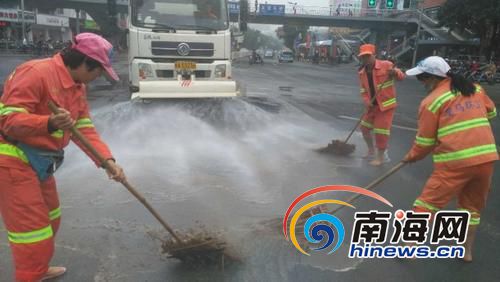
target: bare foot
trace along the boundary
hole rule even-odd
[[[469,263],[472,262],[472,255],[471,253],[466,251],[462,260],[465,262]]]
[[[381,166],[383,163],[383,161],[376,159],[372,161],[371,160],[370,165],[375,166]]]
[[[42,281],[44,281],[58,277],[62,275],[66,272],[66,268],[64,267],[49,267],[49,268],[46,274],[45,275],[41,280]]]

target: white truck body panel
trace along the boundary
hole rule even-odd
[[[164,98],[191,98],[214,97],[234,97],[240,95],[239,87],[232,78],[231,59],[231,34],[228,24],[227,29],[218,30],[202,29],[182,29],[181,27],[170,30],[166,28],[151,28],[146,24],[139,26],[134,26],[133,21],[129,20],[129,63],[130,87],[132,94],[132,99],[139,98],[147,99]],[[222,5],[227,5],[225,0],[220,0]],[[187,64],[190,68],[183,68]],[[182,52],[188,50],[187,54]]]

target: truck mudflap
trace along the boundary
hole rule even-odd
[[[236,82],[231,80],[222,81],[179,80],[181,81],[139,81],[139,92],[132,92],[131,99],[154,99],[177,98],[201,98],[224,97],[236,97],[242,95]]]

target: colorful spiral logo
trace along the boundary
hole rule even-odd
[[[339,191],[350,192],[367,196],[378,200],[392,207],[390,202],[378,194],[362,188],[353,186],[337,185],[325,186],[312,189],[297,197],[287,210],[283,220],[283,232],[286,240],[290,239],[297,250],[306,255],[311,256],[300,245],[298,241],[296,232],[298,221],[305,212],[322,205],[333,204],[347,206],[351,208],[356,208],[349,203],[343,201],[332,199],[319,200],[311,202],[298,209],[292,217],[288,228],[288,220],[292,211],[298,204],[302,200],[312,195],[323,192],[334,191]],[[332,214],[324,213],[319,213],[308,218],[304,224],[303,231],[305,238],[310,244],[319,244],[324,241],[322,246],[312,249],[315,251],[320,251],[329,250],[327,254],[331,254],[339,249],[343,242],[345,237],[345,229],[341,220]],[[287,231],[289,229],[289,238]]]

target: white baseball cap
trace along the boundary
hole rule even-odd
[[[441,57],[437,56],[430,56],[423,60],[418,63],[416,67],[413,68],[406,71],[407,76],[413,76],[418,75],[423,73],[427,73],[441,77],[446,78],[448,72],[451,68],[447,62]]]

